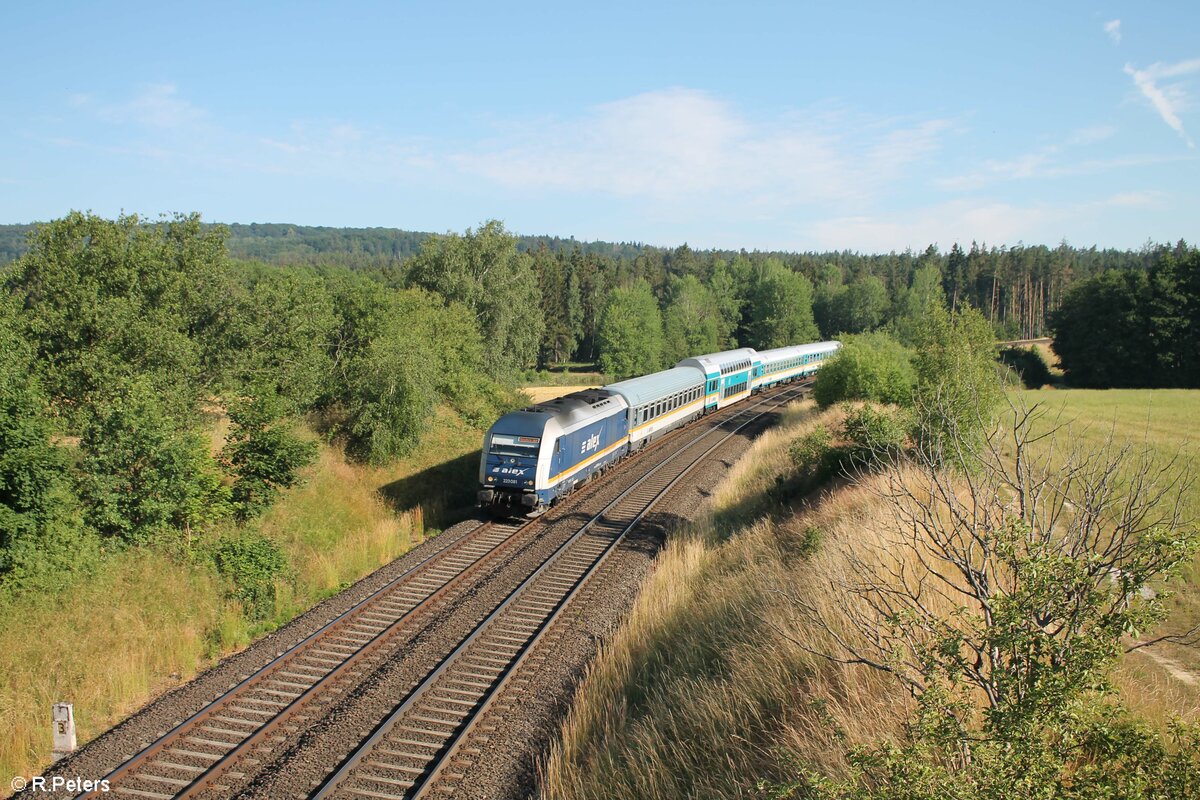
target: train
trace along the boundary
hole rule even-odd
[[[484,438],[479,473],[478,506],[502,515],[538,516],[580,486],[613,467],[623,458],[697,418],[744,400],[762,389],[808,377],[841,347],[837,340],[760,350],[742,348],[683,359],[674,368],[596,388],[589,388],[505,414],[490,427]]]

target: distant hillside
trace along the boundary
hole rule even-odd
[[[402,261],[417,253],[422,244],[433,234],[392,228],[339,228],[319,226],[302,226],[283,223],[247,224],[234,223],[226,226],[229,231],[228,249],[234,258],[279,263],[314,263],[354,265]],[[517,247],[522,250],[535,250],[543,245],[553,252],[579,250],[585,253],[618,258],[633,258],[646,248],[641,243],[583,242],[556,236],[520,236]],[[27,236],[35,225],[0,225],[0,264],[14,260],[27,251]]]

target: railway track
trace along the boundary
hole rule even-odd
[[[237,776],[236,768],[244,762],[252,764],[270,748],[276,736],[306,722],[306,714],[315,714],[319,706],[337,698],[343,686],[376,666],[388,645],[417,628],[499,557],[518,548],[526,540],[514,535],[525,525],[492,523],[471,535],[439,549],[280,655],[184,721],[107,776],[112,792],[154,800],[188,797],[215,786],[223,775]],[[98,798],[98,793],[84,793],[80,798]]]
[[[738,411],[661,462],[597,513],[503,601],[434,671],[427,676],[314,795],[315,800],[387,800],[445,796],[454,793],[490,731],[481,721],[517,675],[520,666],[534,655],[539,644],[553,635],[567,608],[590,584],[609,555],[668,492],[715,449],[773,408],[794,399],[801,390],[790,389]]]
[[[274,757],[276,749],[327,709],[497,566],[516,556],[537,538],[543,519],[522,523],[487,522],[464,537],[433,552],[191,715],[106,776],[113,793],[130,797],[163,800],[224,794]],[[575,575],[581,568],[589,575],[623,533],[612,536],[616,502],[644,503],[646,511],[666,490],[643,497],[686,453],[693,453],[736,420],[767,405],[781,405],[799,393],[793,388],[768,395],[750,407],[706,418],[708,429],[670,453],[668,443],[695,432],[694,425],[676,432],[655,443],[646,455],[668,448],[665,458],[569,539],[522,586],[537,577],[539,585],[569,587],[584,579]],[[508,654],[504,641],[472,634],[455,652],[468,649],[477,654],[495,646],[497,653]],[[520,620],[506,600],[476,631],[498,620]],[[420,748],[442,756],[450,752],[446,745],[438,749]],[[536,609],[536,595],[519,592]],[[688,461],[687,470],[715,446]],[[466,710],[467,699],[447,705]],[[86,792],[80,798],[100,797]],[[722,433],[722,442],[734,433]],[[507,668],[495,673],[502,678]]]

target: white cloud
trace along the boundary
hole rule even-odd
[[[1125,64],[1124,71],[1131,76],[1135,84],[1142,94],[1152,105],[1165,123],[1179,134],[1191,148],[1194,144],[1184,127],[1180,114],[1188,105],[1188,98],[1182,82],[1164,83],[1164,81],[1183,77],[1200,71],[1200,59],[1190,59],[1172,64],[1155,63],[1143,70],[1137,69],[1130,64]]]
[[[1106,199],[1105,204],[1114,207],[1142,207],[1158,205],[1164,198],[1164,193],[1156,190],[1147,190],[1145,191],[1136,191],[1114,194]]]
[[[1013,243],[1061,217],[1062,212],[1049,206],[1021,207],[1001,202],[955,200],[949,202],[888,215],[839,217],[822,220],[813,224],[807,232],[817,249],[842,249],[852,242],[855,249],[865,252],[884,252],[907,249],[920,250],[933,242],[946,249],[955,242],[965,245],[971,241]]]
[[[923,249],[932,243],[945,250],[956,242],[965,246],[971,242],[1014,245],[1019,241],[1049,244],[1068,238],[1067,233],[1089,230],[1103,223],[1105,213],[1127,214],[1130,208],[1154,207],[1165,201],[1166,196],[1156,189],[1115,194],[1097,201],[1061,204],[1040,203],[1020,205],[985,199],[961,199],[888,214],[834,217],[818,221],[805,229],[806,246],[818,249],[842,249],[849,246],[864,252],[881,252]]]
[[[197,123],[207,116],[205,111],[179,95],[177,86],[171,82],[146,85],[137,95],[127,102],[101,107],[98,112],[101,117],[111,122],[124,123],[134,123],[153,128],[178,128]],[[69,101],[76,106],[91,104],[91,98],[86,95],[75,95]]]
[[[1051,144],[1031,152],[1004,159],[986,159],[970,172],[935,179],[932,184],[947,191],[973,191],[998,182],[1060,178],[1102,172],[1107,170],[1149,165],[1181,160],[1180,156],[1134,155],[1107,158],[1078,160],[1071,157],[1071,151],[1105,141],[1115,134],[1115,128],[1109,125],[1095,125],[1076,130],[1060,144]]]
[[[450,157],[458,169],[519,190],[556,190],[575,193],[596,192],[660,204],[736,197],[745,207],[837,203],[857,204],[870,201],[884,185],[906,175],[910,167],[938,151],[947,123],[938,119],[919,122],[830,120],[830,115],[788,114],[766,120],[751,120],[708,92],[681,87],[642,94],[598,106],[574,119],[541,121],[537,124],[505,130],[495,139]]]
[[[1121,30],[1121,19],[1113,19],[1113,20],[1106,22],[1103,27],[1105,31],[1114,43],[1120,43],[1122,35]]]
[[[1075,131],[1068,140],[1068,144],[1073,145],[1087,145],[1110,139],[1116,132],[1115,126],[1104,124],[1097,125],[1089,126]]]
[[[306,177],[333,177],[359,183],[375,183],[396,181],[418,170],[427,170],[436,164],[423,142],[417,140],[394,137],[343,121],[322,121],[318,122],[293,122],[283,136],[259,136],[253,141],[262,151],[257,151],[257,171]]]

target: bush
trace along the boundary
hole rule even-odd
[[[232,425],[222,457],[228,470],[236,476],[232,489],[232,499],[237,516],[243,520],[256,516],[268,507],[281,489],[292,486],[297,480],[299,470],[313,462],[318,454],[315,442],[299,439],[281,420],[284,400],[268,392],[262,392],[259,397],[235,403],[230,410]]]
[[[179,430],[159,403],[155,391],[148,384],[139,383],[119,392],[85,428],[81,444],[83,455],[80,488],[89,521],[101,534],[131,543],[145,542],[155,534],[171,528],[189,531],[192,526],[224,517],[230,512],[228,488],[223,485],[204,438],[195,433]]]
[[[842,434],[848,443],[845,448],[845,456],[849,464],[859,468],[871,468],[884,464],[904,451],[911,432],[911,420],[909,415],[900,409],[889,409],[866,404],[856,409],[848,409],[843,424]]]
[[[912,364],[912,353],[885,333],[879,332],[858,336],[848,337],[839,351],[818,371],[813,390],[814,398],[822,408],[844,400],[867,400],[883,403],[910,404],[916,377]]]
[[[789,454],[794,466],[798,470],[808,470],[821,463],[832,448],[832,437],[828,429],[823,426],[818,426],[808,433],[796,437],[789,446]]]
[[[288,566],[286,557],[276,543],[258,531],[243,530],[237,533],[224,536],[218,540],[213,550],[212,558],[218,572],[231,583],[230,595],[241,602],[248,617],[257,621],[268,618],[275,612],[275,582],[288,576]]]
[[[783,502],[790,498],[810,492],[833,476],[839,468],[841,460],[840,449],[834,446],[832,433],[824,426],[818,426],[808,433],[797,437],[789,444],[789,454],[795,469],[791,476],[779,476],[774,492],[776,500]]]
[[[991,326],[976,309],[966,307],[953,313],[934,307],[920,326],[918,351],[913,359],[918,381],[914,395],[916,442],[928,457],[942,461],[955,461],[960,468],[968,465],[962,462],[980,447],[986,429],[990,427],[1003,392],[995,357],[995,341]]]
[[[1004,364],[1012,368],[1020,378],[1026,388],[1037,389],[1051,382],[1052,378],[1049,367],[1041,353],[1035,348],[1006,347],[999,353],[999,360]]]
[[[66,449],[51,444],[52,426],[46,414],[47,400],[32,367],[32,351],[16,331],[16,308],[0,295],[0,584],[5,589],[24,589],[36,584],[61,582],[63,575],[94,560],[96,546],[95,535],[79,520],[79,504],[72,490]]]

